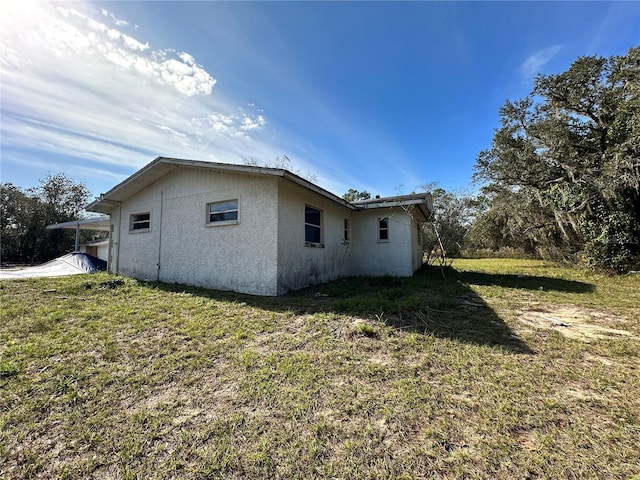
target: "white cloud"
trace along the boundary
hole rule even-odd
[[[127,22],[116,18],[106,10],[91,11],[89,6],[78,4],[64,8],[38,2],[23,10],[16,9],[0,18],[0,60],[2,67],[2,139],[3,153],[3,170],[7,171],[7,161],[37,166],[48,154],[85,160],[96,173],[114,167],[137,168],[159,155],[240,163],[243,157],[271,158],[283,153],[261,138],[267,120],[257,107],[250,113],[214,92],[216,80],[190,53],[155,48],[131,32]],[[32,162],[24,162],[27,152],[32,152]]]
[[[161,84],[172,86],[182,93],[189,96],[201,94],[210,95],[216,81],[202,66],[197,64],[194,57],[186,53],[175,54],[172,50],[158,50],[148,53],[143,53],[149,49],[148,43],[143,43],[132,37],[120,31],[110,27],[76,10],[58,7],[57,12],[76,25],[62,25],[63,28],[53,29],[49,31],[52,37],[58,40],[63,39],[61,45],[65,45],[64,40],[70,37],[77,44],[81,43],[81,50],[86,54],[93,54],[102,55],[108,60],[121,67],[131,69],[143,74]],[[66,52],[62,49],[58,49],[63,56]],[[72,48],[77,52],[79,48]]]
[[[286,153],[294,162],[294,169],[314,173],[320,184],[334,192],[344,191],[360,182],[350,174],[356,161],[363,169],[375,161],[378,169],[397,173],[406,160],[404,153],[385,137],[384,125],[362,127],[361,120],[334,106],[332,96],[298,74],[290,62],[254,55],[255,48],[248,43],[235,50],[236,57],[256,62],[263,76],[292,94],[291,111],[281,110],[281,118],[288,119],[279,123],[263,111],[255,97],[236,100],[226,99],[216,83],[225,79],[224,71],[216,72],[216,78],[191,52],[174,49],[145,37],[145,30],[136,26],[134,17],[123,21],[107,11],[83,3],[31,3],[25,0],[24,4],[0,15],[0,60],[2,68],[2,121],[3,175],[47,162],[66,156],[77,171],[91,171],[107,185],[94,188],[104,191],[112,186],[103,171],[131,173],[159,155],[236,163],[252,158],[267,162]],[[343,140],[344,149],[339,152],[331,151],[319,140],[327,131]],[[308,138],[300,138],[296,132],[300,125],[322,125],[318,136],[310,127]],[[231,38],[238,31],[221,25]],[[42,173],[33,171],[34,182]],[[280,59],[291,58],[285,53]],[[292,48],[284,42],[282,48]]]
[[[248,117],[246,116],[242,118],[242,123],[240,128],[244,131],[250,131],[262,128],[265,124],[265,119],[261,114],[256,117]]]
[[[116,26],[125,26],[129,25],[129,22],[117,18],[111,13],[104,9],[101,9],[100,12],[102,15],[111,19]]]
[[[525,80],[529,80],[542,71],[544,67],[561,49],[563,45],[554,45],[539,51],[529,56],[520,66],[520,72]]]

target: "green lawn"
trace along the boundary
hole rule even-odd
[[[222,478],[450,479],[465,478],[508,479],[562,478],[629,479],[640,473],[640,276],[611,277],[557,267],[538,260],[457,260],[442,279],[440,268],[427,269],[410,279],[360,278],[334,282],[277,298],[255,297],[172,285],[138,282],[105,274],[0,282],[0,478],[95,478],[99,479]]]

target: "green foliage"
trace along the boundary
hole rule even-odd
[[[373,326],[366,323],[362,323],[358,324],[358,329],[361,334],[371,338],[373,338],[377,336],[377,332]]]
[[[487,200],[487,207],[472,229],[469,240],[479,248],[516,247],[548,258],[569,260],[582,259],[587,265],[620,271],[636,268],[640,265],[640,108],[640,47],[634,47],[625,56],[603,57],[582,57],[576,60],[566,72],[555,75],[539,75],[530,96],[518,101],[507,101],[500,111],[502,125],[495,133],[491,149],[479,153],[476,165],[475,179],[484,182],[483,192]]]
[[[363,200],[367,200],[371,198],[371,194],[366,191],[359,191],[353,188],[348,190],[345,194],[343,194],[342,198],[350,202],[353,202]]]
[[[426,224],[423,230],[423,249],[428,252],[441,248],[434,229],[437,229],[447,257],[456,257],[460,255],[466,241],[466,236],[473,223],[481,204],[476,197],[468,193],[460,191],[448,191],[439,187],[434,183],[421,186],[423,190],[431,193],[433,204],[433,224]]]
[[[75,182],[63,174],[47,175],[37,187],[23,190],[10,183],[0,184],[0,217],[1,257],[3,262],[35,263],[49,260],[69,251],[74,242],[74,232],[62,230],[46,230],[47,225],[69,221],[82,217],[86,203],[90,197],[90,192],[84,184]]]

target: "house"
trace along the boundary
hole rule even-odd
[[[101,260],[108,261],[109,243],[109,239],[101,239],[88,242],[79,245],[78,251],[97,258]]]
[[[432,208],[431,197],[427,193],[369,200],[351,203],[284,169],[249,166],[159,157],[88,205],[87,210],[110,216],[109,271],[134,278],[193,285],[260,295],[275,295],[348,276],[410,276],[423,264],[419,224],[430,219]]]

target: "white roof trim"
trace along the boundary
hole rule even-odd
[[[157,158],[136,172],[88,205],[86,210],[109,214],[113,208],[147,186],[158,180],[177,168],[182,167],[200,168],[219,171],[260,175],[267,175],[280,177],[326,198],[352,211],[381,208],[400,207],[416,205],[427,221],[431,216],[432,208],[431,194],[425,193],[373,199],[355,202],[349,202],[340,197],[305,179],[284,169],[254,166],[162,157]]]
[[[185,167],[202,168],[212,170],[261,175],[269,175],[281,177],[327,198],[332,201],[352,210],[357,209],[353,204],[314,184],[286,170],[274,168],[221,163],[204,161],[159,157],[120,183],[88,205],[85,209],[105,213],[109,213],[112,207],[125,200],[143,188],[163,177],[177,167]]]
[[[421,204],[425,203],[424,199],[400,200],[394,200],[390,198],[384,201],[380,202],[364,204],[356,204],[358,208],[363,209],[368,209],[383,208],[404,206]]]
[[[376,198],[354,202],[354,205],[359,209],[365,210],[401,207],[401,208],[413,206],[418,209],[426,221],[431,220],[433,208],[432,201],[432,196],[428,193],[417,194],[405,195],[392,197]]]

